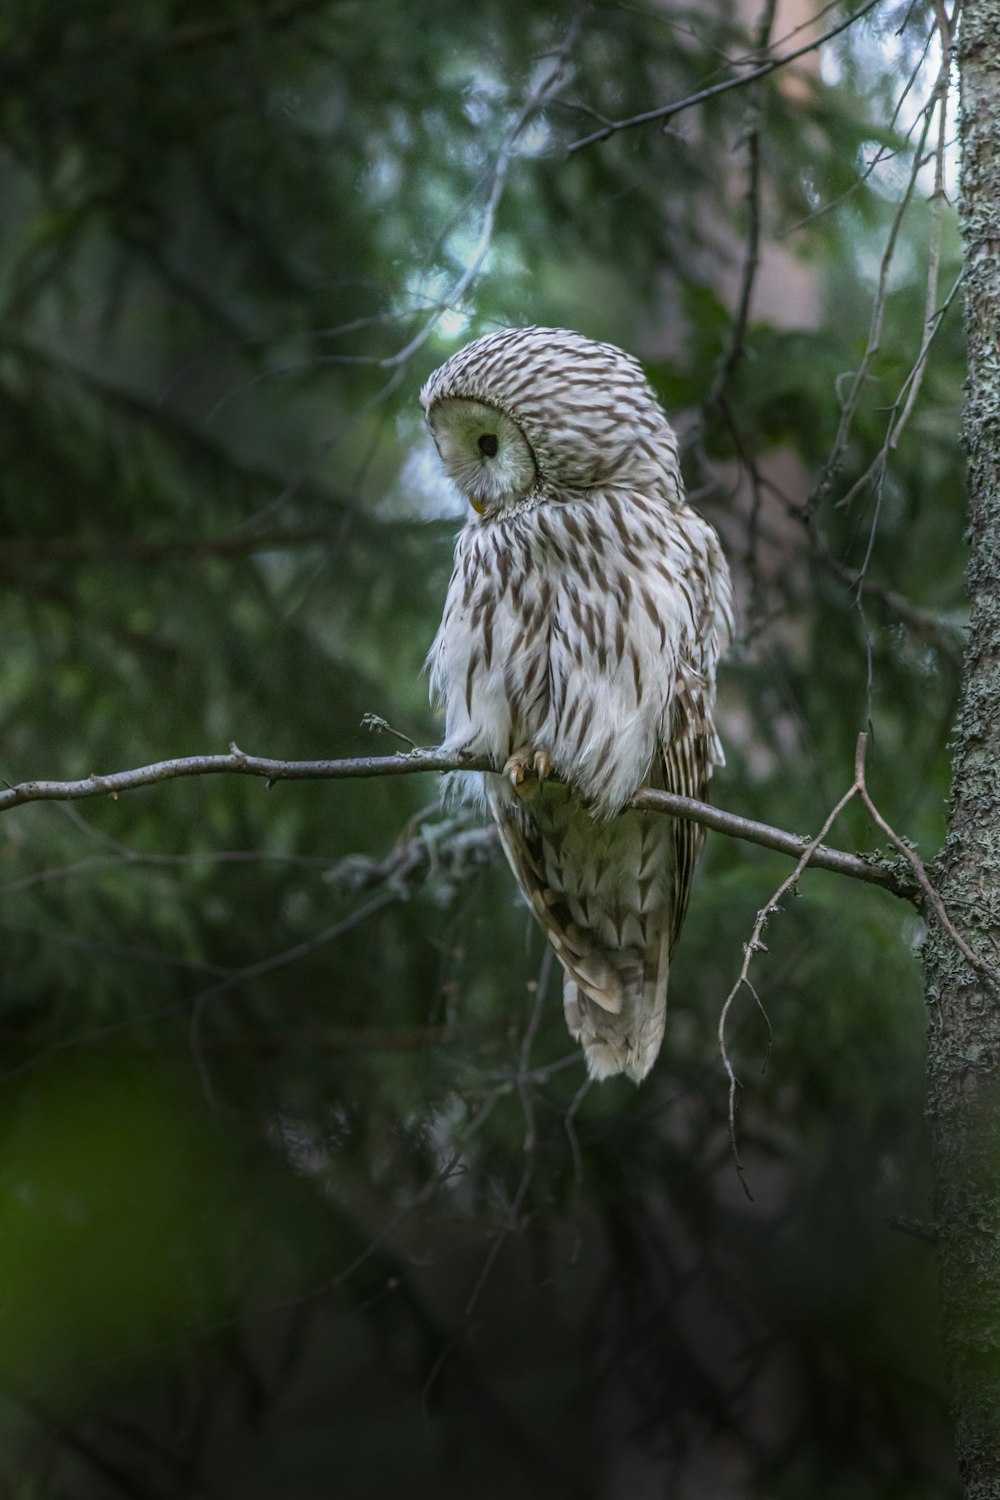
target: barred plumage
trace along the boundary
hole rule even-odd
[[[701,838],[694,825],[622,808],[644,782],[699,798],[722,754],[712,721],[717,660],[733,629],[729,572],[715,532],[684,500],[675,437],[637,362],[619,350],[561,329],[504,329],[467,345],[431,376],[420,396],[442,460],[476,512],[459,535],[443,619],[429,656],[432,692],[446,710],[445,745],[491,757],[504,771],[481,779],[511,867],[564,969],[564,1004],[570,1032],[583,1043],[589,1073],[599,1079],[621,1071],[640,1081],[655,1060],[663,1034],[669,959],[679,935]]]

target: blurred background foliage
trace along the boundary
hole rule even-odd
[[[849,783],[857,731],[871,728],[870,788],[887,818],[929,856],[940,842],[961,643],[963,478],[956,437],[964,356],[955,306],[938,323],[919,398],[883,473],[861,486],[920,353],[930,250],[940,232],[939,306],[959,269],[955,224],[934,205],[926,110],[939,59],[929,5],[884,3],[799,66],[567,154],[570,143],[617,119],[717,84],[777,40],[788,50],[842,20],[838,7],[740,9],[718,0],[587,4],[379,0],[23,0],[0,15],[0,772],[8,782],[107,771],[229,746],[289,758],[371,752],[370,712],[421,744],[437,741],[421,669],[445,590],[460,509],[437,473],[415,399],[425,374],[469,337],[502,323],[566,324],[639,353],[682,435],[689,490],[726,539],[741,597],[741,632],[720,686],[728,764],[713,790],[721,806],[810,834]],[[929,1249],[905,1227],[930,1212],[921,1114],[923,1027],[914,915],[889,895],[814,873],[774,919],[753,975],[774,1035],[744,992],[729,1031],[744,1091],[738,1129],[751,1200],[733,1168],[716,1025],[758,910],[788,871],[778,856],[712,836],[675,966],[667,1044],[650,1080],[586,1089],[541,943],[488,834],[418,778],[275,786],[221,778],[167,783],[111,801],[24,806],[1,821],[0,1487],[19,1497],[543,1496],[940,1497],[954,1490]],[[839,455],[829,463],[878,303],[883,316]],[[763,277],[745,328],[734,313],[755,242]],[[834,837],[865,851],[878,837],[852,808]]]

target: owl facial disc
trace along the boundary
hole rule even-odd
[[[444,398],[433,404],[428,413],[428,421],[436,446],[449,475],[479,514],[511,508],[530,491],[537,478],[535,459],[524,433],[506,413],[485,403],[465,398]]]

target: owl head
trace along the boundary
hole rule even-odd
[[[679,489],[675,436],[638,363],[620,350],[566,330],[533,327],[501,330],[474,341],[455,354],[428,379],[420,396],[434,440],[448,473],[476,511],[487,518],[545,499],[568,499],[597,486],[619,483],[647,487],[658,478],[666,479],[672,492]]]

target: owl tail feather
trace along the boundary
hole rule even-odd
[[[631,983],[623,985],[621,1007],[612,1013],[589,995],[567,971],[564,975],[564,1011],[569,1032],[583,1046],[586,1065],[591,1078],[599,1081],[624,1072],[637,1084],[648,1074],[659,1052],[665,1027],[668,966],[665,951],[657,964],[646,963]]]

